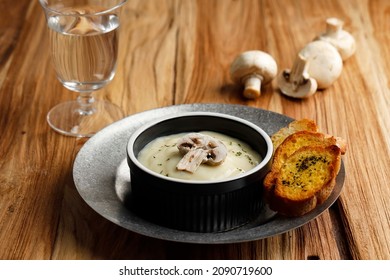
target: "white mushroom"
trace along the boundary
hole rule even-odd
[[[341,56],[343,61],[347,60],[350,57],[355,53],[356,49],[356,43],[354,37],[348,32],[342,29],[344,23],[342,20],[335,18],[328,18],[326,21],[326,31],[314,39],[317,40],[322,40],[327,42],[333,45],[339,52]]]
[[[264,52],[255,50],[244,52],[237,56],[233,62],[230,68],[230,74],[233,81],[240,84],[244,84],[245,87],[243,95],[249,99],[253,99],[261,95],[261,85],[266,84],[272,80],[276,76],[277,72],[277,65],[275,61],[272,56]]]
[[[306,45],[299,53],[299,54],[308,61],[310,61],[310,64],[307,70],[311,78],[315,79],[317,83],[318,89],[324,89],[330,87],[337,79],[341,74],[343,66],[343,63],[340,55],[336,48],[329,43],[322,41],[313,41]]]
[[[178,170],[187,171],[193,173],[197,170],[199,166],[203,163],[214,166],[219,165],[223,163],[226,157],[228,152],[226,146],[219,140],[213,137],[199,133],[189,133],[179,140],[177,144],[177,148],[179,149],[180,153],[184,155],[182,159],[179,162],[176,167]]]
[[[310,77],[307,71],[309,66],[309,62],[306,58],[299,54],[298,54],[296,59],[291,70],[287,69],[283,71],[279,74],[277,82],[280,89],[282,93],[288,96],[295,98],[306,98],[312,95],[316,92],[317,88],[317,84],[316,80]]]

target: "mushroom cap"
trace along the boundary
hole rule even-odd
[[[312,79],[313,77],[316,81],[319,89],[324,89],[330,87],[337,79],[341,74],[343,66],[343,62],[341,57],[339,53],[335,47],[329,43],[324,41],[313,41],[306,45],[299,53],[308,60],[310,60],[310,64],[307,71]]]
[[[287,75],[289,75],[290,70],[285,70],[280,73],[277,78],[277,82],[278,86],[283,94],[290,97],[297,98],[306,98],[312,96],[315,92],[316,94],[317,87],[317,83],[315,79],[311,78],[305,79],[303,83],[299,85],[295,86],[294,83],[290,82],[286,76]]]
[[[355,53],[356,49],[356,43],[354,37],[348,32],[344,30],[337,31],[337,35],[333,36],[329,36],[328,34],[324,33],[319,36],[315,39],[327,42],[334,46],[337,49],[341,56],[343,61],[347,60],[350,57]]]
[[[277,66],[276,62],[272,56],[262,51],[256,50],[252,50],[250,51],[246,51],[237,56],[231,65],[230,70],[230,74],[233,81],[237,83],[242,83],[246,77],[252,75],[256,75],[260,77],[264,85],[269,82],[277,75]]]
[[[326,21],[326,31],[319,35],[313,40],[320,40],[325,41],[333,45],[339,52],[341,56],[343,61],[347,60],[350,57],[355,53],[356,49],[356,42],[353,36],[348,32],[342,29],[344,22],[337,18],[328,18]]]

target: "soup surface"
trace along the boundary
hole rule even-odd
[[[144,166],[153,171],[162,175],[179,179],[208,181],[213,180],[220,180],[237,176],[253,168],[261,162],[261,156],[246,143],[237,139],[220,133],[208,131],[203,131],[199,133],[211,136],[223,142],[228,150],[227,156],[222,164],[215,166],[201,164],[197,170],[193,173],[177,170],[176,166],[183,156],[179,151],[177,147],[178,141],[188,133],[174,134],[157,138],[146,145],[138,154],[138,159]]]

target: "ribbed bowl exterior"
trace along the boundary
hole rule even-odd
[[[259,179],[250,184],[245,184],[245,186],[229,191],[224,191],[222,186],[218,192],[212,193],[205,191],[195,191],[185,190],[186,186],[181,186],[182,191],[169,190],[159,182],[154,182],[145,176],[140,176],[137,171],[137,167],[132,166],[131,170],[132,186],[132,198],[129,204],[131,210],[140,216],[160,225],[180,230],[196,232],[220,232],[234,229],[247,223],[258,215],[262,208],[262,195],[261,174],[257,174]],[[245,182],[237,182],[242,185]],[[201,190],[208,186],[202,186]]]

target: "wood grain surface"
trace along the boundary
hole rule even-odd
[[[0,0],[0,259],[390,259],[390,171],[390,94],[389,89],[390,65],[390,2],[385,0],[177,0],[129,0],[123,9],[118,67],[116,77],[107,87],[95,95],[120,105],[127,115],[174,104],[203,103],[241,104],[273,111],[295,118],[310,118],[315,120],[323,131],[345,138],[348,143],[348,150],[344,158],[346,178],[342,194],[335,204],[320,216],[301,227],[280,235],[257,241],[219,245],[196,245],[158,240],[128,231],[106,220],[96,213],[82,200],[73,183],[72,168],[76,154],[87,140],[62,136],[50,129],[46,121],[46,115],[50,108],[63,101],[75,99],[77,95],[63,88],[57,79],[51,64],[44,14],[37,0]],[[357,40],[357,53],[345,62],[341,77],[330,87],[303,101],[287,98],[280,93],[275,81],[263,87],[261,97],[255,100],[246,100],[241,96],[242,88],[233,84],[229,76],[229,66],[236,55],[245,50],[258,49],[270,53],[276,60],[280,70],[291,67],[296,53],[324,29],[327,17],[338,17],[345,22],[344,26]]]

